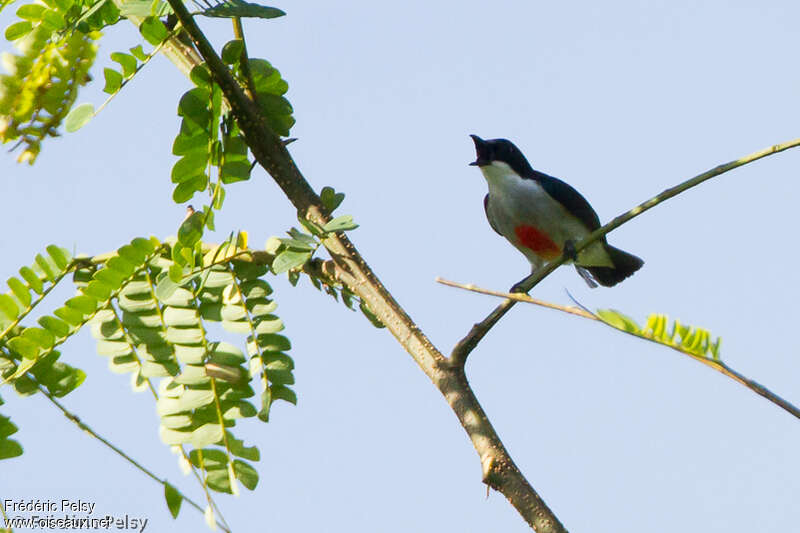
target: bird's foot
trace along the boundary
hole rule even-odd
[[[510,293],[520,293],[525,294],[526,292],[522,285],[525,280],[524,279],[519,282],[515,283],[509,290]]]
[[[510,293],[518,293],[527,294],[530,289],[527,289],[525,286],[528,281],[534,276],[535,272],[528,276],[527,276],[518,282],[513,285],[509,290]]]
[[[563,255],[565,259],[573,262],[577,261],[577,253],[575,249],[575,242],[572,240],[566,240],[564,244],[563,251]]]

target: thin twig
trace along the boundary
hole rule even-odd
[[[800,145],[800,138],[774,145],[736,160],[717,166],[658,194],[619,216],[595,231],[574,246],[574,250],[570,257],[563,255],[558,259],[548,263],[526,278],[518,285],[528,292],[557,268],[584,249],[618,227],[665,201],[712,178],[760,159]],[[453,365],[463,367],[469,354],[489,331],[517,301],[508,299],[499,305],[482,321],[474,325],[466,336],[457,343],[451,354],[450,360]]]
[[[522,293],[512,293],[492,290],[479,287],[473,284],[464,284],[437,277],[435,281],[441,284],[452,287],[462,289],[481,294],[505,298],[519,302],[529,303],[543,307],[557,310],[586,318],[598,320],[596,316],[579,307],[573,306],[565,306],[537,299]]]
[[[92,437],[96,439],[153,480],[160,484],[165,486],[169,484],[172,488],[178,492],[182,499],[201,513],[205,513],[205,509],[198,504],[193,500],[179,491],[174,485],[170,484],[165,480],[160,479],[157,475],[127,454],[122,450],[100,435],[62,404],[46,389],[40,385],[37,385],[38,390],[52,403],[61,411],[64,416]],[[224,531],[231,533],[229,529],[219,522],[216,524]]]
[[[653,338],[635,333],[615,326],[603,320],[598,316],[581,307],[569,306],[564,306],[533,298],[525,294],[496,291],[478,287],[472,284],[463,284],[437,277],[437,282],[447,286],[458,288],[481,294],[504,298],[520,302],[528,303],[578,316],[599,322],[611,328],[644,340],[670,348],[699,362],[717,371],[739,383],[800,419],[800,410],[791,403],[757,382],[748,378],[736,371],[724,362],[699,355],[684,349],[680,346],[663,343]]]

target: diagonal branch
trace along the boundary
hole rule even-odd
[[[800,145],[800,138],[766,148],[743,157],[715,167],[658,194],[619,216],[593,232],[575,246],[573,256],[615,229],[648,210],[681,193],[710,179],[752,162]],[[457,343],[452,352],[450,359],[454,365],[463,367],[469,354],[489,331],[510,309],[517,301],[507,299],[499,305],[482,321],[474,325],[466,336]],[[571,258],[563,254],[559,259],[547,264],[526,278],[520,285],[526,293],[555,270]]]
[[[525,294],[517,293],[509,293],[480,288],[472,284],[462,284],[437,277],[437,282],[447,286],[458,288],[481,294],[499,297],[520,302],[528,303],[597,321],[609,327],[635,337],[667,347],[686,355],[737,382],[800,419],[800,409],[788,401],[757,382],[748,378],[735,370],[720,360],[701,356],[678,345],[664,343],[652,337],[636,333],[616,326],[602,319],[597,315],[581,307],[569,306],[564,306],[533,298]]]
[[[502,493],[536,532],[557,533],[567,531],[519,471],[492,426],[469,385],[462,368],[453,367],[446,358],[426,337],[382,284],[347,237],[342,232],[326,237],[323,242],[337,266],[338,278],[365,302],[442,393],[467,433],[480,457],[486,484]],[[298,169],[280,138],[267,127],[258,108],[236,82],[180,0],[167,0],[205,61],[215,81],[221,88],[256,160],[265,168],[296,208],[300,217],[321,225],[328,221],[329,217],[320,200]]]

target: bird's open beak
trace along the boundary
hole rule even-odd
[[[491,162],[488,159],[486,152],[487,152],[487,145],[485,141],[481,138],[473,134],[469,136],[471,137],[475,145],[476,150],[477,158],[474,162],[469,163],[470,166],[478,166],[478,167],[487,165]]]

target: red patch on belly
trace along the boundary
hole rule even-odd
[[[514,228],[515,234],[521,245],[528,248],[541,257],[548,260],[554,259],[561,254],[561,250],[558,245],[554,242],[544,233],[532,226],[522,225]]]

